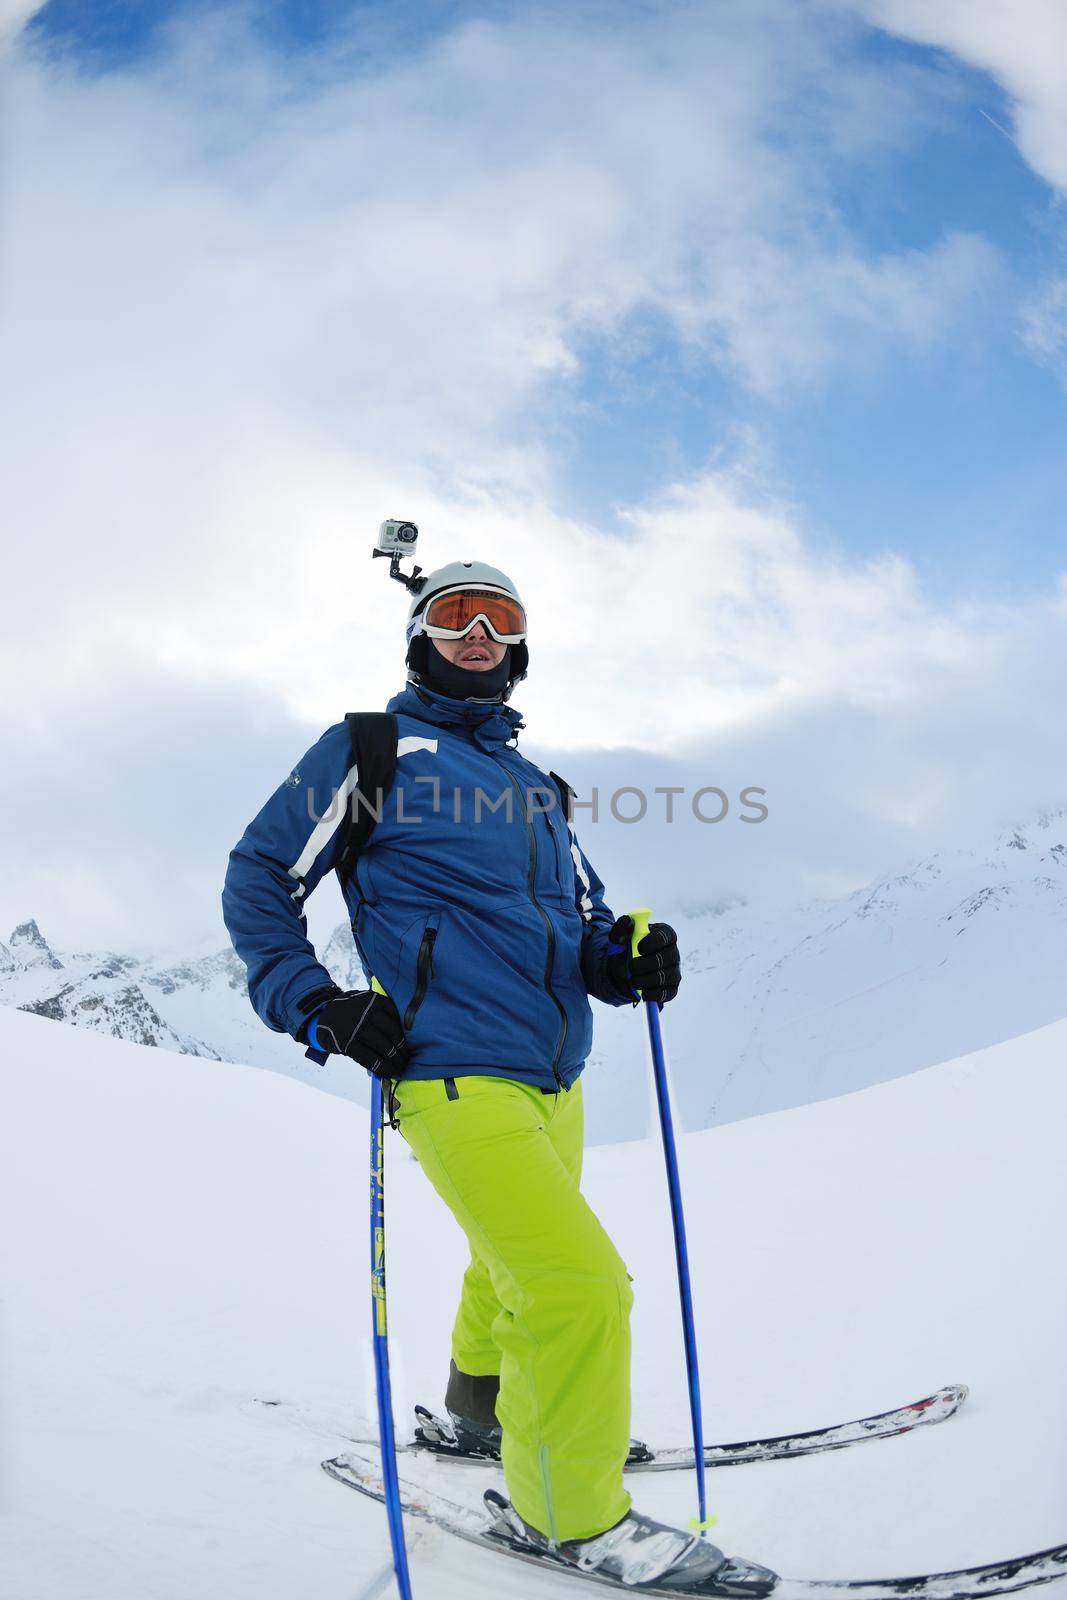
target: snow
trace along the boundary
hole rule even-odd
[[[366,1111],[278,1074],[165,1052],[2,1009],[0,1204],[6,1223],[0,1309],[0,1594],[10,1600],[249,1600],[352,1600],[372,1594],[389,1556],[384,1513],[321,1474],[319,1460],[344,1448],[343,1432],[372,1435],[366,1247]],[[830,1455],[710,1473],[718,1542],[795,1577],[877,1576],[969,1565],[1050,1545],[1067,1537],[1067,1312],[1061,1229],[1067,1203],[1065,1021],[972,1055],[845,1096],[685,1135],[681,1145],[709,1437],[736,1438],[822,1425],[912,1400],[951,1380],[972,1385],[960,1416],[939,1426]],[[591,1149],[586,1187],[635,1277],[634,1432],[658,1444],[686,1442],[687,1406],[661,1155],[652,1141]],[[402,1429],[415,1399],[440,1406],[463,1239],[394,1134],[387,1145],[391,1353]],[[553,1576],[510,1565],[428,1530],[412,1542],[413,1586],[421,1600],[588,1592]],[[640,1505],[680,1521],[695,1513],[687,1474],[633,1478]],[[466,1497],[478,1494],[482,1473],[419,1461]]]
[[[980,850],[944,849],[839,901],[815,903],[769,917],[756,907],[737,908],[679,932],[685,958],[683,987],[671,1018],[671,1047],[681,1103],[689,1126],[704,1127],[809,1103],[903,1075],[1033,1030],[1067,1014],[1061,957],[1067,920],[1067,814],[1059,810],[1001,834]],[[618,1051],[618,1023],[609,1017],[600,1032],[600,1047]]]
[[[741,904],[687,917],[670,905],[657,910],[678,927],[685,982],[670,1012],[668,1034],[681,1112],[688,1127],[704,1128],[810,1103],[906,1074],[1057,1021],[1067,1013],[1062,956],[1067,915],[1067,811],[1043,813],[973,849],[945,850],[895,871],[850,896],[775,911]],[[0,1002],[139,1043],[263,1067],[366,1105],[365,1083],[332,1063],[316,1067],[287,1038],[264,1028],[248,1003],[243,966],[230,948],[185,952],[143,961],[109,952],[56,955],[33,922],[24,923],[0,949]],[[648,1122],[647,1074],[640,1030],[630,1015],[599,1006],[587,1104],[587,1138],[592,1145],[642,1137]],[[343,987],[364,985],[346,921],[320,942],[321,959]]]

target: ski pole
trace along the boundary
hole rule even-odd
[[[658,1002],[645,1001],[645,1008],[671,1209],[686,1359],[699,1508],[698,1527],[703,1537],[708,1527],[702,1414],[696,1336],[682,1199],[668,1081],[663,1049]],[[647,934],[652,913],[647,907],[629,912],[634,924],[630,950],[636,957],[641,939]]]
[[[383,1089],[381,1077],[371,1075],[370,1226],[372,1330],[380,1445],[386,1504],[395,1573],[401,1600],[411,1600],[412,1593],[408,1568],[397,1467],[387,1335],[385,1236],[384,1141]],[[372,979],[372,989],[379,993],[386,993],[376,979]]]

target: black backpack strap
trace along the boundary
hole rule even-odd
[[[573,810],[573,801],[577,798],[576,793],[566,781],[558,774],[550,771],[549,775],[554,782],[559,792],[563,814],[569,824],[572,820]]]
[[[365,845],[375,825],[381,818],[385,800],[393,786],[396,766],[398,733],[396,716],[390,713],[350,713],[345,714],[350,736],[352,758],[357,774],[357,783],[346,809],[345,840],[336,870],[343,887],[353,871],[357,857]]]

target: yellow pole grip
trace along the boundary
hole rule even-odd
[[[629,915],[633,920],[634,926],[631,941],[631,953],[636,956],[641,939],[648,933],[652,913],[649,908],[639,908],[631,911]]]
[[[632,910],[629,914],[633,921],[634,926],[631,938],[631,954],[636,957],[641,939],[647,934],[652,914],[651,910],[646,907]],[[641,990],[635,991],[640,994]]]

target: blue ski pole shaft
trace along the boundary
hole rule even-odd
[[[371,1075],[370,1230],[372,1319],[372,1332],[383,1481],[394,1567],[400,1600],[411,1600],[412,1594],[408,1567],[397,1466],[388,1351],[385,1246],[384,1142],[383,1089],[381,1078]],[[371,985],[382,992],[376,980]]]
[[[708,1524],[707,1511],[703,1429],[698,1357],[683,1205],[668,1081],[664,1055],[658,1003],[646,1001],[644,1006],[647,1023],[672,1218],[687,1371],[699,1510],[699,1531],[704,1535]],[[630,913],[634,923],[630,950],[636,955],[640,941],[648,931],[652,911],[642,908]]]

